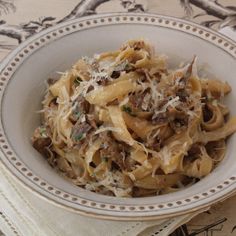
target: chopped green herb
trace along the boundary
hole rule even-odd
[[[124,105],[123,104],[122,109],[123,111],[129,114],[133,113],[132,112],[132,111],[131,107]]]
[[[40,127],[40,130],[39,131],[41,136],[43,137],[47,137],[46,128],[44,127]]]
[[[74,137],[76,141],[79,141],[84,138],[84,134],[83,133],[79,133],[78,135]]]
[[[81,115],[82,114],[78,111],[77,110],[74,114],[76,119],[80,119],[79,118]]]
[[[122,111],[123,111],[129,114],[130,115],[135,117],[136,115],[137,114],[133,113],[132,108],[126,105],[123,105],[122,107]]]
[[[92,177],[96,177],[96,173],[92,173],[91,176]]]

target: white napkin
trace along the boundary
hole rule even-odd
[[[43,199],[26,189],[16,180],[12,177],[0,162],[0,171],[1,175],[0,182],[0,230],[8,236],[14,235],[31,236],[73,236],[77,235],[82,236],[135,236],[139,234],[141,236],[149,236],[154,235],[153,232],[159,232],[158,236],[165,236],[172,232],[175,228],[191,219],[196,213],[167,220],[152,221],[144,222],[120,222],[100,220],[86,217],[80,215],[61,208]]]

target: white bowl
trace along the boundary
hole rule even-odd
[[[107,14],[80,19],[55,26],[32,37],[23,43],[7,57],[1,65],[0,85],[1,107],[0,140],[0,146],[2,151],[1,160],[9,170],[13,174],[27,187],[52,202],[71,210],[84,214],[97,217],[118,220],[145,220],[170,217],[195,211],[203,208],[230,195],[236,189],[236,166],[235,162],[236,144],[236,135],[231,136],[228,142],[227,153],[225,158],[222,162],[211,174],[192,186],[182,191],[161,196],[129,199],[105,196],[90,192],[74,185],[59,175],[50,167],[46,161],[31,145],[30,138],[34,129],[40,123],[39,116],[35,111],[41,108],[40,104],[45,90],[45,79],[55,75],[55,71],[63,71],[68,68],[79,58],[84,55],[90,56],[97,53],[118,48],[123,42],[129,39],[142,38],[148,39],[155,47],[159,53],[163,53],[169,56],[170,64],[177,65],[182,61],[190,60],[196,54],[199,59],[199,65],[205,65],[206,73],[213,74],[219,78],[228,81],[233,91],[227,99],[226,103],[231,108],[232,114],[236,114],[235,110],[236,92],[236,44],[232,41],[215,32],[190,22],[165,16],[141,14]]]

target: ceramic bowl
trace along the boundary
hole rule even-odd
[[[227,150],[226,157],[214,171],[206,177],[192,186],[177,192],[160,196],[140,198],[119,198],[100,195],[75,186],[55,172],[46,161],[31,145],[30,138],[34,130],[40,123],[39,114],[35,112],[41,108],[41,101],[44,95],[46,78],[54,76],[56,71],[63,71],[70,67],[79,58],[85,55],[90,56],[97,53],[115,49],[128,39],[144,38],[149,40],[158,53],[165,53],[169,58],[170,66],[176,66],[182,61],[190,61],[194,55],[198,55],[199,66],[204,68],[205,75],[227,81],[232,87],[232,93],[227,97],[226,104],[231,108],[232,114],[236,114],[235,108],[236,96],[236,43],[213,31],[193,23],[170,17],[145,14],[106,14],[75,20],[47,29],[25,41],[2,62],[0,68],[0,90],[1,108],[0,135],[1,161],[10,172],[22,183],[35,193],[51,202],[70,210],[86,215],[102,218],[117,220],[150,220],[180,215],[199,210],[225,198],[235,191],[236,185],[236,165],[235,161],[236,145],[236,135],[231,136],[227,144]]]

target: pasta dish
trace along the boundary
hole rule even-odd
[[[197,72],[196,57],[189,63],[176,69],[167,68],[167,57],[156,53],[152,47],[144,40],[131,40],[126,43],[118,50],[95,55],[91,58],[83,57],[58,79],[48,79],[48,87],[43,101],[42,118],[42,123],[34,132],[32,139],[33,147],[46,157],[50,165],[75,184],[93,192],[120,197],[136,197],[149,196],[173,192],[191,185],[210,173],[223,158],[226,150],[226,138],[236,131],[236,117],[229,117],[229,108],[222,103],[222,99],[231,91],[231,87],[225,82],[217,80],[199,77]]]

